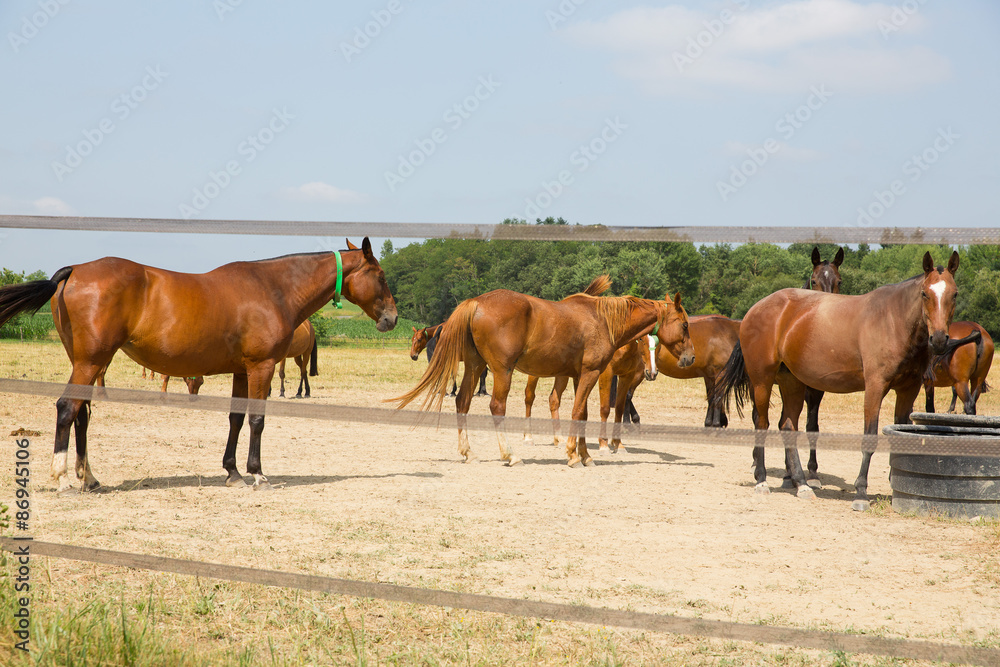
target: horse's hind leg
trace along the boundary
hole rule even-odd
[[[285,360],[283,359],[279,365],[278,373],[280,382],[280,390],[279,397],[285,397]]]
[[[245,410],[237,411],[234,406],[229,415],[230,429],[222,465],[227,472],[226,486],[242,486],[246,485],[236,466],[236,450],[240,432],[246,417]],[[232,399],[245,399],[248,395],[248,380],[246,374],[234,374],[233,378]]]
[[[57,402],[57,420],[51,473],[57,484],[57,491],[61,494],[74,492],[67,473],[67,459],[70,429],[75,426],[75,432],[77,455],[76,472],[84,491],[90,490],[100,487],[99,483],[92,473],[87,459],[86,436],[89,420],[90,400],[73,399],[63,396]],[[92,385],[106,367],[107,363],[75,363],[68,385]]]
[[[536,396],[536,392],[538,376],[529,376],[525,388],[525,428],[523,440],[525,445],[533,445],[530,423],[532,407]]]
[[[818,415],[821,402],[825,393],[812,388],[806,388],[805,399],[807,410],[807,423],[806,428],[810,449],[810,455],[808,466],[807,484],[813,488],[822,488],[822,483],[818,476],[818,463],[816,449],[817,435],[819,430],[818,423]]]
[[[933,381],[924,381],[923,386],[925,393],[925,412],[930,413],[935,413],[935,405],[934,401],[935,391]],[[948,411],[950,413],[954,413],[955,404],[954,399]],[[953,398],[955,394],[953,389]]]
[[[557,447],[561,445],[559,434],[560,427],[559,422],[560,421],[559,412],[561,404],[561,397],[567,386],[569,381],[569,377],[555,377],[553,388],[549,398],[549,403],[550,415],[552,420],[553,438],[554,445]]]
[[[310,398],[310,389],[307,377],[308,376],[307,367],[307,359],[306,355],[302,355],[295,358],[296,363],[299,367],[300,371],[300,384],[296,394],[296,398],[302,398],[303,383],[305,387],[305,397]]]
[[[490,403],[490,411],[494,418],[495,429],[502,460],[506,461],[509,467],[524,463],[512,450],[507,441],[504,429],[504,420],[506,408],[506,400],[510,389],[512,369],[494,368],[494,376],[493,393]],[[463,391],[466,389],[463,381]]]
[[[782,411],[779,423],[779,428],[783,433],[783,438],[785,442],[785,459],[786,469],[789,473],[791,483],[797,490],[797,495],[801,498],[814,498],[815,494],[807,483],[804,472],[801,466],[797,445],[798,422],[803,406],[803,402],[808,388],[800,381],[790,374],[781,374],[778,379],[780,393],[782,401]]]
[[[473,350],[466,349],[463,355],[464,359],[464,372],[461,386],[456,399],[456,407],[458,426],[459,454],[464,457],[465,462],[475,461],[475,456],[471,451],[467,429],[465,428],[467,415],[469,411],[473,394],[473,384],[478,374],[479,370],[486,366],[486,362]],[[475,354],[475,359],[469,359]]]
[[[612,381],[615,380],[616,384],[620,384],[619,379],[611,373],[610,364],[599,377],[598,383],[599,395],[601,426],[599,438],[599,452],[612,452],[608,442],[607,433],[607,423],[611,408],[611,389]],[[622,386],[620,391],[615,391],[615,400],[617,405],[619,399],[627,396],[626,388]],[[614,439],[619,440],[617,432]],[[618,418],[616,415],[616,422]]]
[[[958,392],[954,386],[952,388],[952,399],[948,411],[949,414],[953,414],[956,412],[956,408],[958,397]]]
[[[953,388],[953,392],[957,391],[957,397],[961,399],[964,413],[968,415],[976,415],[976,406],[975,401],[970,390],[968,382],[959,382]]]

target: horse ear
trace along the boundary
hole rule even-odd
[[[366,258],[372,258],[373,254],[370,241],[367,235],[363,240],[362,246],[361,248]]]
[[[811,256],[811,260],[814,267],[821,263],[821,257],[820,252],[817,246],[814,246]]]
[[[410,325],[413,330],[413,331],[415,335],[418,331],[415,326]]]
[[[956,274],[959,264],[959,254],[957,251],[953,251],[953,253],[948,262],[947,269],[953,276]]]
[[[681,295],[679,291],[675,293],[675,295],[673,301],[675,308],[680,309],[681,307]]]
[[[929,251],[927,251],[924,256],[922,265],[924,273],[927,274],[931,272],[934,268],[933,260]]]
[[[349,239],[346,239],[347,246],[349,250],[357,250],[358,248],[357,246],[352,243]]]
[[[832,263],[836,268],[840,266],[844,260],[845,255],[843,247],[840,247]]]

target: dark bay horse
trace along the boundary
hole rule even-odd
[[[657,345],[655,358],[658,372],[672,378],[687,379],[704,378],[708,405],[704,426],[721,428],[728,426],[728,419],[723,405],[713,403],[712,398],[716,383],[716,378],[725,366],[739,340],[739,331],[741,320],[735,320],[719,315],[702,315],[689,317],[689,331],[695,354],[695,362],[689,366],[681,367],[676,356],[665,345]]]
[[[487,366],[494,374],[493,394],[490,404],[502,459],[512,466],[523,462],[509,448],[502,426],[512,374],[515,369],[530,375],[573,378],[576,388],[572,419],[585,421],[587,417],[587,400],[600,375],[620,346],[656,330],[666,344],[673,345],[685,364],[693,362],[694,356],[687,330],[687,318],[678,293],[672,301],[657,301],[632,297],[601,297],[579,294],[554,302],[506,290],[496,290],[460,303],[444,325],[437,351],[426,372],[414,389],[395,399],[400,409],[425,393],[423,408],[436,407],[439,411],[449,382],[457,374],[459,362],[464,362],[464,375],[456,403],[459,417],[459,453],[469,461],[471,454],[464,419],[470,408],[474,381]],[[571,467],[594,464],[586,448],[585,436],[573,434],[567,444],[568,463]]]
[[[342,274],[342,296],[361,307],[381,331],[391,330],[397,322],[396,305],[367,237],[359,249],[349,243],[349,251],[297,254],[272,259],[228,264],[204,274],[186,274],[150,267],[114,257],[61,268],[49,279],[0,288],[0,324],[23,311],[35,311],[51,300],[54,323],[73,366],[69,384],[91,386],[119,349],[142,366],[165,375],[186,377],[233,373],[232,397],[265,400],[277,364],[286,356],[296,326],[334,297]],[[72,488],[66,471],[70,427],[76,425],[76,473],[86,491],[100,486],[89,468],[86,443],[90,401],[61,397],[57,403],[57,419],[52,473],[61,492]],[[250,409],[250,440],[247,470],[254,478],[254,488],[270,488],[261,468],[260,445],[265,415]],[[245,484],[236,467],[236,445],[246,412],[230,412],[230,431],[223,460],[228,486]]]
[[[957,294],[954,276],[959,264],[958,252],[953,253],[946,268],[935,267],[929,252],[923,257],[923,274],[898,284],[885,286],[858,297],[794,289],[783,289],[757,302],[746,314],[740,328],[740,340],[719,380],[717,396],[726,399],[735,391],[738,409],[750,397],[756,410],[755,428],[762,431],[769,427],[768,408],[773,385],[777,383],[783,404],[778,428],[788,431],[796,431],[807,385],[826,392],[845,393],[864,391],[864,433],[862,462],[852,508],[859,511],[868,510],[867,477],[873,450],[866,443],[877,436],[880,406],[889,389],[896,392],[894,423],[907,423],[932,352],[946,351]],[[792,446],[786,447],[786,462],[800,497],[815,497],[805,478],[796,449]],[[768,493],[762,439],[753,450],[757,493]]]
[[[412,326],[413,332],[411,339],[410,357],[414,361],[418,360],[420,352],[426,350],[426,355],[429,363],[432,359],[440,334],[443,324],[440,324],[435,326],[418,329]],[[486,381],[488,370],[484,370],[480,377],[479,388],[475,395],[478,396],[484,396],[488,395],[486,388]],[[450,395],[454,397],[457,393],[457,385],[454,381]]]
[[[295,398],[300,398],[303,394],[303,384],[305,389],[305,397],[309,398],[311,394],[308,377],[318,375],[318,346],[314,328],[309,320],[304,320],[295,330],[286,357],[280,361],[278,373],[280,381],[280,390],[279,397],[285,397],[285,365],[288,358],[293,358],[300,371],[300,383]],[[307,354],[309,359],[308,370],[307,374]]]
[[[975,415],[978,396],[989,389],[986,379],[991,368],[994,351],[993,340],[983,327],[974,322],[960,321],[953,323],[949,329],[949,337],[957,343],[962,339],[974,337],[973,341],[957,347],[949,353],[933,357],[923,379],[926,399],[925,411],[934,413],[934,387],[952,387],[952,401],[948,412],[955,412],[957,399],[962,398],[964,414]]]

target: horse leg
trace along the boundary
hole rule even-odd
[[[636,412],[632,400],[634,392],[644,379],[644,369],[641,368],[634,372],[631,378],[622,377],[622,387],[627,386],[628,390],[623,397],[617,397],[615,408],[615,424],[611,446],[611,451],[615,453],[620,452],[627,453],[621,439],[622,423],[629,421],[630,412]],[[640,421],[637,413],[631,417],[631,423],[638,425]]]
[[[279,375],[280,384],[280,388],[279,397],[285,397],[285,361],[284,359],[280,361],[278,373]]]
[[[475,456],[471,451],[467,430],[465,427],[467,420],[466,416],[469,411],[473,394],[473,384],[481,369],[486,366],[486,362],[475,352],[470,353],[476,355],[476,360],[469,360],[470,351],[466,349],[462,384],[456,399],[456,406],[458,426],[459,453],[467,463],[475,460]]]
[[[168,384],[170,377],[170,376],[163,375],[163,382],[161,387],[161,391],[162,393],[166,393]]]
[[[307,358],[304,354],[294,359],[300,370],[300,384],[297,391],[296,398],[302,398],[303,384],[305,385],[305,397],[310,397],[310,389],[308,383]]]
[[[923,387],[925,392],[925,412],[930,413],[935,413],[935,405],[934,401],[935,391],[933,380],[927,381],[926,379],[923,383]],[[954,399],[948,411],[950,413],[954,413],[955,404]],[[955,395],[953,389],[953,396]]]
[[[706,390],[707,409],[703,427],[709,428],[714,427],[718,427],[719,423],[717,417],[718,412],[715,406],[712,405],[711,397],[714,390],[715,382],[714,377],[709,377],[707,374],[704,379]]]
[[[61,494],[75,493],[67,473],[67,458],[70,429],[75,426],[77,457],[76,470],[78,478],[82,480],[82,490],[86,491],[98,488],[100,484],[92,474],[87,460],[86,441],[86,433],[89,422],[90,400],[71,399],[64,396],[57,401],[57,420],[51,473],[57,484],[57,492]],[[91,385],[106,367],[107,363],[86,362],[88,363],[75,363],[68,385]]]
[[[536,396],[536,392],[538,376],[529,376],[525,389],[525,428],[523,440],[525,445],[534,445],[531,435],[530,422],[532,406]]]
[[[968,382],[960,382],[953,387],[953,392],[957,391],[957,397],[962,400],[964,413],[968,415],[976,415],[976,406],[970,390]]]
[[[259,413],[249,410],[248,424],[250,428],[249,449],[247,464],[247,472],[254,477],[253,490],[271,490],[271,486],[262,472],[260,455],[261,443],[261,437],[265,420],[264,411],[262,407]],[[271,360],[266,360],[249,369],[247,377],[248,385],[248,398],[258,400],[266,400],[274,372],[275,363]]]
[[[554,445],[557,447],[561,445],[559,434],[560,427],[559,422],[559,411],[561,403],[561,397],[567,386],[569,381],[569,377],[555,377],[553,388],[549,398],[549,403],[550,415],[552,420],[553,436]]]
[[[885,384],[880,382],[866,382],[864,401],[865,427],[862,439],[862,461],[860,471],[855,483],[856,495],[852,505],[852,511],[867,511],[870,507],[870,501],[867,492],[867,482],[871,459],[877,441],[879,414],[882,401],[887,391]],[[897,395],[897,409],[898,407],[898,393]]]
[[[581,422],[587,422],[587,400],[594,386],[599,381],[600,371],[591,370],[580,374],[579,378],[574,378],[574,384],[576,389],[572,416],[573,422],[567,444],[568,466],[577,468],[581,463],[585,466],[591,466],[595,465],[587,450],[585,432],[581,432]]]
[[[600,404],[600,411],[601,425],[599,439],[599,452],[603,453],[612,451],[609,447],[607,435],[607,422],[611,408],[610,404],[612,379],[617,378],[620,390],[616,392],[615,400],[617,405],[619,399],[626,396],[625,388],[620,379],[613,375],[609,364],[599,376],[598,384]]]
[[[958,398],[958,393],[955,387],[953,385],[952,390],[952,399],[948,411],[949,414],[954,414],[956,411],[956,406]]]
[[[755,438],[756,443],[753,449],[754,474],[756,483],[755,494],[769,494],[770,490],[766,480],[766,473],[764,441],[766,437],[766,432],[769,427],[768,410],[773,384],[773,380],[760,385],[755,385],[753,390],[754,396],[754,428],[756,429]]]
[[[513,451],[507,441],[504,425],[506,409],[506,400],[509,393],[513,369],[495,368],[494,373],[493,393],[490,403],[490,410],[493,417],[494,425],[502,460],[512,467],[524,463]],[[473,379],[479,375],[475,374]]]
[[[806,428],[810,449],[810,455],[808,466],[807,484],[811,487],[818,489],[823,487],[818,475],[818,463],[816,449],[817,435],[819,430],[818,423],[818,415],[821,402],[825,393],[812,388],[806,388],[805,397],[807,409],[807,423]]]
[[[779,422],[779,428],[785,442],[785,463],[792,487],[796,488],[798,497],[803,498],[815,498],[815,494],[807,483],[801,464],[797,447],[797,441],[798,421],[800,417],[807,388],[803,383],[789,374],[785,374],[779,377],[779,391],[782,401],[782,411]]]
[[[229,415],[230,429],[222,465],[227,472],[226,486],[242,486],[246,485],[236,466],[236,451],[238,440],[246,415],[245,410],[236,411],[235,405]],[[246,374],[234,374],[233,378],[232,399],[244,399],[248,397],[248,380]]]
[[[479,396],[484,396],[488,395],[486,388],[486,380],[488,372],[488,369],[484,369],[480,377],[479,384],[479,389],[476,395]]]

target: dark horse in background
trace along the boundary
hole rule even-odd
[[[120,349],[137,363],[164,375],[185,377],[233,373],[232,398],[265,400],[277,364],[286,357],[294,332],[301,322],[335,296],[339,263],[334,252],[289,255],[273,259],[228,264],[204,274],[186,274],[150,267],[114,257],[61,268],[48,279],[0,288],[0,324],[24,311],[36,311],[51,300],[54,324],[72,364],[70,385],[92,385]],[[343,297],[361,307],[381,331],[391,330],[397,322],[396,305],[367,237],[359,249],[348,242],[349,250],[342,251]],[[61,493],[72,489],[66,469],[70,428],[76,425],[76,473],[85,491],[99,487],[88,463],[86,440],[91,401],[63,397],[57,401],[57,419],[52,472]],[[270,488],[261,468],[260,445],[265,415],[250,408],[250,439],[247,472],[253,476],[255,488]],[[229,486],[246,484],[236,467],[236,445],[247,412],[233,409],[223,465]]]
[[[796,432],[807,386],[826,392],[845,393],[864,391],[864,428],[862,461],[852,508],[859,511],[868,510],[867,480],[873,448],[871,441],[877,437],[880,405],[890,389],[896,392],[894,423],[907,423],[932,354],[947,352],[957,293],[954,277],[959,265],[959,253],[953,252],[946,268],[935,267],[929,251],[923,258],[923,274],[898,284],[885,286],[858,297],[794,289],[783,289],[759,301],[746,313],[740,328],[740,341],[719,380],[716,397],[727,402],[735,391],[738,409],[751,398],[755,408],[755,428],[760,432],[753,452],[757,493],[769,493],[764,462],[763,431],[769,427],[769,403],[774,384],[778,385],[782,401],[779,429]],[[800,497],[816,497],[806,482],[797,451],[791,443],[785,448],[785,460]]]
[[[440,334],[443,324],[419,329],[412,327],[413,331],[410,354],[411,360],[416,361],[419,357],[420,352],[426,350],[427,362],[431,362]],[[488,395],[485,384],[488,372],[487,368],[480,377],[479,388],[474,396],[484,396]],[[453,382],[450,396],[457,396],[457,382]]]

